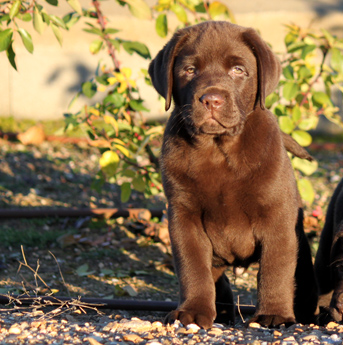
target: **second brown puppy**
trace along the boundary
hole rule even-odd
[[[296,143],[282,135],[274,115],[265,108],[265,98],[277,85],[281,69],[279,61],[255,31],[225,22],[206,22],[195,26],[179,30],[151,63],[149,70],[155,88],[166,100],[166,110],[170,107],[172,97],[176,105],[166,127],[161,158],[164,189],[168,200],[169,229],[176,269],[180,285],[180,303],[178,309],[168,314],[167,323],[179,319],[184,325],[195,323],[204,328],[209,328],[215,319],[224,322],[234,322],[234,302],[229,282],[224,272],[229,265],[247,267],[251,262],[259,261],[257,311],[253,320],[267,326],[276,326],[283,323],[312,322],[317,301],[316,288],[309,246],[303,232],[301,204],[292,167],[285,148],[297,147]]]

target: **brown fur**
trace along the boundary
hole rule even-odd
[[[318,283],[320,299],[325,299],[326,295],[330,294],[331,298],[329,306],[329,315],[336,321],[343,321],[343,181],[342,179],[336,188],[329,204],[324,227],[322,231],[319,246],[316,257],[315,264],[315,271]]]
[[[315,285],[309,247],[303,232],[300,200],[291,164],[284,146],[297,154],[310,157],[296,142],[281,133],[274,115],[264,108],[265,98],[277,85],[281,68],[279,61],[254,30],[223,22],[207,22],[178,31],[151,63],[149,70],[154,87],[166,100],[166,110],[174,98],[175,107],[165,130],[161,161],[164,188],[168,201],[169,228],[175,264],[180,284],[180,303],[178,309],[167,315],[167,323],[178,319],[185,325],[194,322],[207,329],[215,321],[234,322],[234,302],[229,282],[224,272],[229,265],[246,267],[252,262],[259,261],[257,310],[254,320],[268,326],[295,322],[294,307],[294,288],[296,275],[298,290],[295,305],[298,321],[304,322],[311,321],[316,305]]]

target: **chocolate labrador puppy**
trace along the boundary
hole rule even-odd
[[[320,300],[325,298],[328,293],[331,300],[329,307],[329,313],[335,321],[343,321],[343,181],[342,179],[336,188],[329,204],[324,227],[322,231],[318,250],[315,261],[315,271],[318,282]]]
[[[296,154],[309,159],[308,154],[288,136],[282,135],[274,115],[264,107],[265,98],[277,85],[281,68],[277,58],[254,30],[223,22],[206,22],[178,31],[150,64],[149,71],[154,87],[166,99],[166,110],[174,98],[175,108],[166,126],[161,157],[163,183],[168,202],[169,229],[176,270],[180,286],[180,298],[179,307],[167,316],[167,323],[179,319],[184,325],[195,323],[204,328],[209,328],[215,319],[221,322],[234,322],[234,302],[229,282],[224,272],[229,265],[246,267],[253,262],[259,261],[257,310],[253,320],[267,326],[275,326],[295,322],[295,313],[298,322],[311,322],[316,305],[316,288],[309,246],[303,232],[302,223],[301,204],[292,167],[285,147]]]

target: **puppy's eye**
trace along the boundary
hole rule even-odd
[[[240,66],[236,66],[233,68],[233,72],[237,75],[241,75],[246,74],[245,70],[241,67]]]
[[[185,69],[185,70],[188,76],[189,75],[194,75],[196,71],[195,67],[191,66],[190,66]]]

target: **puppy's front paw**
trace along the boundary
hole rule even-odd
[[[195,310],[180,310],[178,309],[171,312],[166,316],[165,321],[166,324],[173,324],[175,320],[178,320],[185,326],[189,324],[196,324],[200,327],[206,329],[208,329],[212,327],[214,319],[215,319],[215,315],[212,315],[212,313],[202,313],[201,311]]]
[[[332,299],[330,303],[330,312],[331,316],[335,321],[339,322],[343,320],[343,292],[339,291],[341,292],[334,292]]]
[[[267,327],[277,327],[283,324],[287,325],[285,326],[287,327],[295,323],[296,321],[294,317],[285,317],[278,315],[259,315],[254,317],[248,322],[247,326],[252,323],[258,323],[262,326]]]

